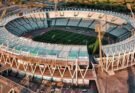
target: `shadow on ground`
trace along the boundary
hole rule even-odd
[[[132,68],[130,68],[132,67],[128,68],[128,78],[127,82],[128,86],[128,93],[135,93],[135,75]]]

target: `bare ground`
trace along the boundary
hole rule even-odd
[[[135,93],[135,67],[130,67],[132,68],[128,68],[115,73],[116,74],[112,76],[108,76],[107,74],[102,72],[102,73],[98,71],[99,72],[98,75],[98,79],[99,85],[101,92],[102,93]]]

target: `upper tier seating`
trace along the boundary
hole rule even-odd
[[[53,11],[47,11],[48,15],[48,17],[47,18],[46,13],[47,12],[43,11],[28,13],[24,13],[22,17],[17,15],[5,18],[3,20],[0,24],[1,25],[6,25],[6,28],[8,28],[9,32],[3,27],[0,28],[0,44],[1,44],[10,48],[15,49],[16,52],[23,53],[29,53],[32,55],[46,56],[50,55],[54,56],[54,55],[60,58],[73,58],[86,57],[88,58],[87,50],[87,46],[75,46],[75,48],[71,44],[71,46],[55,45],[46,43],[42,43],[34,42],[30,40],[22,38],[19,38],[17,36],[20,36],[23,34],[37,29],[46,28],[48,27],[48,19],[52,21],[51,26],[62,26],[66,25],[71,26],[88,27],[92,29],[95,29],[95,24],[96,26],[97,21],[106,21],[112,25],[114,26],[110,26],[107,30],[107,32],[117,37],[119,37],[123,40],[122,38],[126,39],[126,36],[130,36],[129,31],[135,27],[134,21],[128,16],[121,14],[113,12],[103,11],[93,10],[89,10],[77,9],[76,11],[72,10],[62,10],[57,12]],[[103,46],[103,50],[105,54],[110,56],[114,54],[123,53],[129,51],[133,51],[134,49],[134,37],[131,38],[115,44]],[[52,19],[50,18],[58,18],[58,20]],[[118,27],[122,25],[122,28]],[[11,33],[15,34],[16,36],[13,35]],[[56,46],[58,47],[59,46],[59,50]],[[81,48],[83,47],[84,49]]]
[[[59,18],[61,19],[56,19],[56,23],[55,26],[66,26],[68,21],[68,19],[64,18]]]
[[[42,56],[40,57],[50,56],[54,56],[58,58],[66,58],[75,59],[81,57],[86,59],[88,58],[87,47],[85,46],[72,46],[73,45],[68,46],[68,48],[67,50],[67,46],[54,44],[53,46],[53,44],[43,43],[35,42],[25,38],[20,38],[16,36],[15,36],[9,32],[4,28],[0,28],[0,44],[4,46],[7,46],[9,50],[18,54],[18,53],[25,54],[25,55],[28,54],[36,56]],[[71,51],[71,48],[74,52],[74,55],[72,55],[70,51]],[[65,56],[65,52],[67,53]],[[74,47],[76,48],[74,49],[73,47]],[[81,49],[84,48],[83,50]],[[74,56],[77,55],[79,56]]]

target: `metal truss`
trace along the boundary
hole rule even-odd
[[[101,59],[103,64],[103,67],[102,68],[107,72],[108,72],[109,75],[111,71],[112,72],[116,71],[129,67],[133,65],[135,65],[135,61],[134,63],[135,57],[135,36],[131,36],[131,37],[125,40],[114,44],[108,45],[103,46],[102,49],[105,56]]]
[[[0,51],[0,63],[12,68],[19,72],[20,71],[22,71],[33,76],[38,75],[40,75],[43,79],[45,75],[46,76],[53,78],[59,78],[64,82],[63,80],[66,79],[71,79],[72,82],[70,83],[74,83],[79,84],[79,81],[84,82],[81,84],[85,84],[86,83],[85,80],[96,80],[96,74],[94,69],[95,68],[91,69],[89,63],[87,62],[77,60],[73,61],[66,60],[68,61],[59,60],[55,59],[57,60],[49,59],[45,58],[45,59],[36,58],[21,56],[19,54],[19,56],[5,52],[6,51]]]
[[[114,55],[110,57],[108,56],[104,57],[101,59],[103,63],[102,66],[102,67],[108,74],[113,75],[115,71],[116,71],[127,68],[128,67],[135,65],[135,52],[133,51],[134,52],[130,52],[126,53],[126,52],[122,54],[119,53],[118,55]]]

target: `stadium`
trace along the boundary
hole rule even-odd
[[[2,19],[0,23],[0,62],[1,66],[0,69],[0,73],[8,69],[8,74],[13,73],[17,73],[18,78],[26,74],[25,79],[30,79],[31,76],[37,79],[60,82],[69,83],[75,85],[89,85],[94,82],[97,92],[88,92],[91,93],[100,93],[101,89],[99,88],[101,87],[98,81],[97,70],[107,73],[107,75],[114,75],[116,72],[134,65],[135,41],[134,32],[135,28],[134,19],[130,16],[125,14],[109,11],[92,9],[82,8],[60,8],[56,10],[51,8],[43,9],[31,11],[25,11],[21,13],[7,16]],[[25,88],[29,93],[45,93],[45,92],[34,92],[27,88],[14,84],[14,88],[16,92],[7,92],[10,93],[28,93],[26,92],[19,92]],[[94,45],[96,45],[96,40],[99,40],[99,44],[95,49]],[[1,77],[2,79],[6,79],[2,76]],[[74,92],[77,93],[84,93],[82,92]],[[64,91],[60,93],[65,93]],[[46,93],[50,93],[51,92],[46,92]]]

